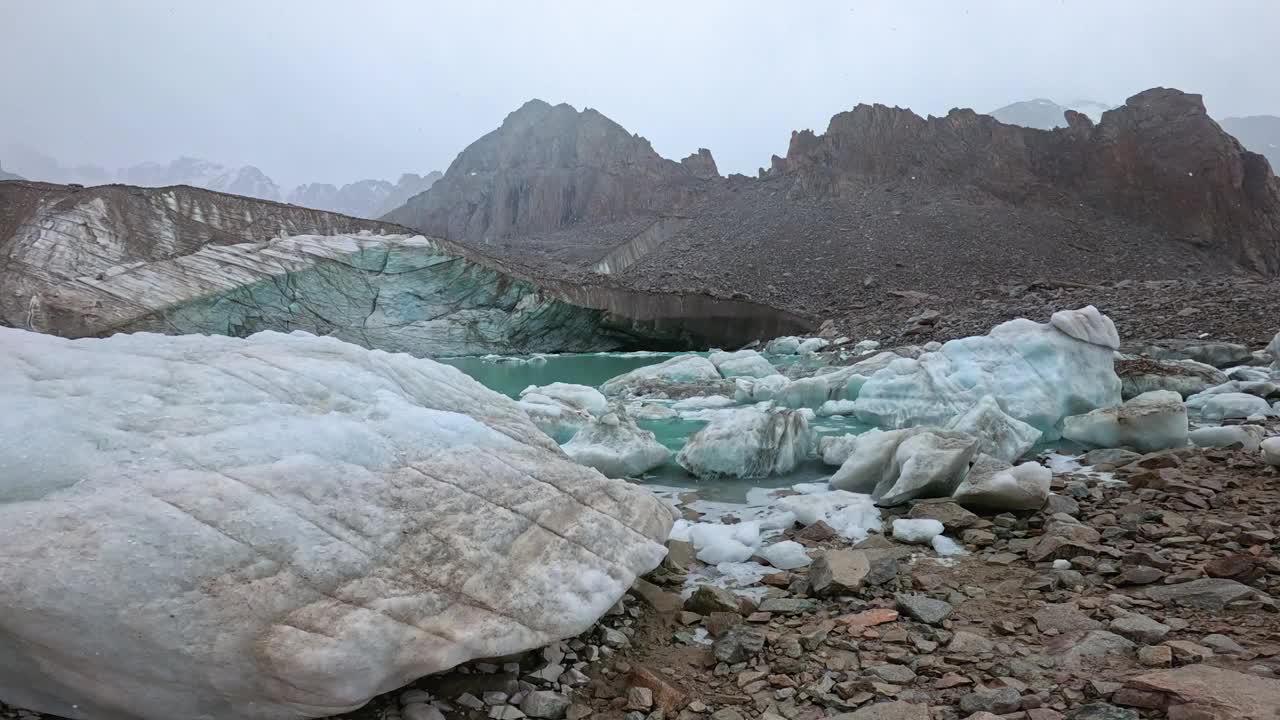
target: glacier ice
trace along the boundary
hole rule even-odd
[[[818,453],[823,463],[828,465],[837,466],[843,465],[856,448],[859,435],[848,434],[840,436],[823,436],[818,439]]]
[[[815,452],[816,438],[805,413],[792,410],[745,408],[724,412],[688,439],[677,457],[677,462],[690,473],[700,478],[760,478],[789,472],[802,462],[811,458]]]
[[[931,539],[931,544],[935,552],[941,557],[954,557],[968,555],[968,552],[960,545],[946,535],[938,534]]]
[[[695,410],[716,409],[720,409],[737,405],[733,399],[722,396],[696,396],[677,401],[670,406],[673,411],[681,412]]]
[[[832,487],[851,491],[869,493],[882,506],[898,505],[911,499],[949,496],[964,476],[977,449],[978,439],[963,433],[935,428],[911,428],[887,431],[873,430],[859,436],[852,453],[830,480]]]
[[[794,541],[787,540],[768,545],[761,549],[758,554],[766,560],[774,567],[783,570],[791,570],[809,565],[811,561],[804,546]]]
[[[854,401],[850,400],[828,400],[817,408],[816,413],[817,417],[824,417],[850,415],[854,413]]]
[[[750,349],[733,352],[713,352],[709,354],[708,359],[716,368],[724,378],[748,377],[761,378],[779,374],[772,364],[758,352]]]
[[[826,348],[831,342],[827,340],[819,337],[804,339],[797,347],[796,353],[802,355],[816,353]]]
[[[1018,319],[997,325],[989,334],[948,341],[939,351],[920,355],[919,359],[899,358],[871,376],[862,387],[856,401],[858,420],[884,428],[944,426],[988,396],[994,397],[1005,413],[1038,429],[1047,441],[1059,438],[1059,422],[1065,417],[1119,404],[1121,383],[1114,370],[1113,355],[1120,342],[1112,321],[1090,305],[1080,310],[1055,312],[1047,324]]]
[[[790,382],[785,376],[779,374],[761,378],[735,378],[735,389],[734,400],[739,403],[753,403],[774,400],[779,391],[788,386]]]
[[[656,384],[696,384],[714,382],[722,379],[715,366],[706,358],[695,355],[681,355],[656,364],[641,367],[607,381],[599,388],[605,396],[642,393],[649,386]]]
[[[1187,444],[1188,429],[1187,410],[1179,393],[1171,390],[1155,390],[1138,395],[1117,407],[1098,409],[1085,414],[1064,418],[1062,434],[1066,438],[1086,446],[1109,448],[1131,447],[1140,452],[1152,452],[1164,449],[1182,447]]]
[[[1275,414],[1267,400],[1259,396],[1242,392],[1218,392],[1206,391],[1186,399],[1186,408],[1200,420],[1207,422],[1215,422],[1227,419],[1245,419],[1255,415],[1269,417]]]
[[[1193,444],[1199,447],[1227,447],[1238,443],[1246,452],[1257,452],[1264,437],[1266,431],[1264,427],[1257,425],[1247,424],[1245,425],[1215,426],[1198,428],[1189,432],[1188,437]]]
[[[521,391],[518,403],[538,428],[560,443],[568,442],[578,431],[608,410],[608,402],[600,392],[587,386],[558,382],[543,386],[530,386]]]
[[[753,520],[732,524],[710,523],[694,523],[689,529],[689,537],[695,549],[695,557],[703,562],[714,565],[727,562],[744,562],[755,554],[761,543],[759,524]]]
[[[1053,471],[1035,462],[1028,462],[1015,466],[987,455],[979,455],[960,484],[952,494],[952,499],[966,508],[1000,511],[1009,510],[1035,510],[1043,507],[1049,495]]]
[[[892,521],[892,533],[894,539],[907,544],[931,544],[932,540],[944,532],[944,525],[937,519],[917,519],[899,518]]]
[[[559,382],[555,382],[547,385],[539,386],[530,385],[519,394],[522,399],[527,393],[537,393],[573,408],[584,411],[593,416],[598,417],[608,412],[609,406],[608,402],[604,395],[594,388],[584,385]]]
[[[1280,437],[1271,437],[1262,441],[1260,445],[1263,459],[1268,465],[1280,467]]]
[[[673,512],[649,492],[571,462],[515,404],[449,366],[299,333],[260,333],[248,338],[138,334],[74,340],[0,327],[0,583],[0,692],[3,701],[66,717],[237,720],[284,720],[340,714],[416,678],[477,658],[525,651],[584,632],[663,557]]]
[[[801,338],[793,336],[784,336],[771,340],[766,344],[765,351],[767,354],[778,355],[794,355],[798,353],[801,342]]]
[[[609,477],[618,478],[637,477],[665,463],[670,458],[670,451],[657,441],[653,432],[639,428],[634,421],[623,412],[612,412],[605,415],[581,428],[562,448],[566,454],[576,462],[594,468]]]
[[[778,510],[792,514],[796,522],[808,526],[821,520],[834,529],[840,536],[853,541],[865,540],[871,530],[878,530],[881,526],[881,514],[870,495],[812,486],[803,488],[796,486],[801,493],[780,498],[775,505]]]
[[[1001,409],[997,401],[991,396],[985,396],[966,412],[956,418],[948,425],[948,429],[965,433],[979,439],[977,452],[991,455],[1007,462],[1015,461],[1032,448],[1041,437],[1042,433],[1030,425],[1010,416]]]

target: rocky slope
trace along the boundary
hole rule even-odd
[[[1064,116],[1068,109],[1084,114],[1096,123],[1101,120],[1102,113],[1115,107],[1107,104],[1088,100],[1078,100],[1066,105],[1061,105],[1049,99],[1040,98],[1032,100],[1016,102],[987,113],[1004,123],[1045,130],[1068,126]]]
[[[1274,171],[1280,167],[1280,117],[1269,115],[1224,118],[1221,122],[1223,128],[1237,138],[1247,148],[1267,157]]]
[[[835,116],[824,134],[794,132],[787,156],[776,158],[760,178],[722,177],[698,169],[697,156],[681,165],[662,159],[644,142],[595,112],[531,102],[459,155],[439,184],[387,217],[411,227],[476,246],[547,275],[655,291],[700,291],[777,306],[819,321],[874,312],[897,291],[927,292],[958,306],[1002,284],[1090,284],[1280,272],[1280,186],[1263,157],[1247,151],[1208,117],[1199,96],[1163,88],[1137,94],[1095,123],[1073,112],[1070,127],[1046,131],[1008,125],[970,110],[956,110],[941,118],[922,118],[905,109],[863,105]]]

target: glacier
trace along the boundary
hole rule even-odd
[[[583,633],[664,556],[674,513],[651,493],[574,463],[510,400],[443,364],[302,333],[259,333],[247,338],[134,334],[74,340],[0,327],[0,525],[0,695],[6,702],[69,718],[283,720],[338,715],[417,678],[475,658],[505,656]]]

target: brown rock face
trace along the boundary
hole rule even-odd
[[[909,180],[920,184],[967,185],[1015,204],[1054,204],[1082,202],[1094,208],[1160,228],[1172,238],[1226,251],[1241,267],[1272,274],[1280,271],[1280,186],[1264,157],[1247,151],[1207,115],[1200,95],[1156,87],[1129,98],[1125,105],[1105,113],[1098,126],[1074,110],[1067,113],[1068,128],[1046,131],[1003,124],[990,117],[958,108],[942,118],[921,118],[908,110],[865,104],[833,117],[825,134],[794,133],[786,159],[775,158],[770,173],[794,178],[791,196],[847,196],[868,179]]]
[[[480,242],[516,234],[548,232],[579,223],[601,223],[667,211],[689,202],[703,179],[718,175],[709,151],[701,151],[681,164],[660,157],[645,138],[634,135],[592,108],[579,112],[567,104],[553,106],[535,99],[506,117],[501,127],[468,146],[450,166],[443,179],[384,218],[452,239]]]

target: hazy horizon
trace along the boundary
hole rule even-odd
[[[23,144],[68,166],[92,164],[109,170],[190,155],[230,166],[255,165],[287,192],[302,182],[344,183],[446,169],[457,153],[529,99],[596,108],[674,160],[707,146],[724,173],[751,173],[785,150],[792,130],[824,130],[830,116],[864,101],[895,105],[938,116],[957,106],[986,112],[1016,101],[1045,97],[1061,103],[1084,99],[1116,104],[1148,87],[1165,86],[1202,94],[1214,118],[1280,113],[1280,86],[1270,77],[1280,65],[1280,46],[1270,37],[1280,25],[1280,4],[1240,0],[1215,4],[1059,0],[1055,2],[913,3],[822,3],[791,10],[767,3],[655,3],[623,7],[570,1],[544,5],[380,3],[367,7],[331,1],[254,3],[236,0],[214,6],[145,0],[126,4],[73,0],[36,4],[6,0],[0,56],[11,69],[0,82],[0,146]]]

